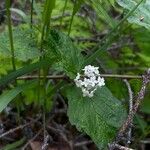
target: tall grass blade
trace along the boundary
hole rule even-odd
[[[19,86],[15,87],[16,88],[9,90],[11,91],[5,92],[0,96],[0,113],[4,110],[11,101],[19,94],[27,88],[30,88],[32,84],[36,82],[34,81],[35,82],[31,81],[29,82],[28,82]]]

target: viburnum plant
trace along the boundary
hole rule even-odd
[[[20,92],[26,96],[26,91],[36,90],[34,96],[36,106],[42,107],[43,119],[43,128],[45,131],[46,125],[46,113],[53,104],[49,104],[49,98],[56,94],[58,89],[61,94],[67,98],[68,102],[67,114],[72,125],[75,125],[78,130],[85,133],[90,136],[99,149],[105,149],[109,146],[110,149],[125,148],[117,143],[122,140],[122,136],[126,136],[125,132],[128,132],[132,123],[133,117],[137,110],[141,100],[143,99],[146,87],[149,82],[149,73],[138,78],[143,79],[142,87],[138,95],[133,108],[128,115],[127,111],[127,106],[122,103],[122,101],[117,99],[107,87],[107,79],[103,79],[107,77],[132,78],[133,76],[120,75],[102,74],[103,69],[96,60],[98,59],[101,53],[101,49],[107,49],[112,42],[118,37],[117,32],[126,19],[129,19],[129,22],[134,22],[139,23],[131,17],[136,16],[136,10],[142,2],[142,0],[138,2],[133,2],[133,7],[127,8],[129,0],[118,1],[118,4],[126,9],[127,13],[123,19],[119,23],[115,24],[111,23],[112,29],[93,50],[91,55],[83,54],[81,49],[76,45],[75,45],[70,36],[73,20],[80,7],[86,2],[83,0],[77,0],[75,1],[69,25],[68,34],[64,33],[57,29],[52,29],[51,20],[52,13],[55,7],[56,0],[45,0],[42,13],[37,13],[37,4],[34,9],[34,2],[31,0],[31,13],[30,20],[26,15],[24,20],[26,24],[15,27],[12,27],[11,20],[10,0],[7,0],[7,18],[8,30],[6,29],[0,36],[0,51],[2,55],[10,60],[12,64],[12,71],[0,79],[0,86],[4,88],[7,84],[10,89],[2,93],[0,97],[0,113],[4,110],[11,101],[15,98],[15,104],[18,110],[18,114],[21,111],[19,107],[23,105],[20,101]],[[39,23],[34,23],[33,18],[33,8],[39,19],[35,20]],[[58,82],[54,85],[52,79],[61,79],[62,81]],[[63,18],[67,2],[66,0],[62,16]],[[88,1],[93,6],[98,0],[94,0],[94,2]],[[103,8],[99,8],[108,18]],[[33,79],[35,80],[23,82],[25,79]],[[141,25],[149,28],[147,23]],[[141,5],[142,9],[146,5]],[[106,22],[111,20],[107,18]],[[54,74],[58,74],[55,76],[51,76]],[[60,22],[62,26],[62,19]],[[63,72],[62,76],[59,75]],[[27,76],[24,74],[30,74]]]
[[[89,65],[87,67],[86,65],[84,69],[81,70],[84,70],[84,77],[81,77],[81,76],[78,72],[76,78],[74,80],[76,84],[76,86],[81,88],[83,93],[83,97],[87,96],[88,97],[93,97],[95,92],[97,89],[97,88],[105,85],[104,80],[104,78],[101,78],[99,72],[98,68],[100,67],[96,67]]]

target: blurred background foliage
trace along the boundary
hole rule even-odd
[[[101,42],[102,38],[109,33],[109,30],[112,30],[123,16],[127,13],[130,8],[129,5],[134,5],[133,1],[129,1],[127,0],[121,3],[121,1],[109,0],[95,0],[79,1],[79,5],[74,5],[74,0],[68,0],[65,8],[65,0],[56,0],[56,4],[51,16],[51,28],[60,30],[69,35],[74,43],[84,55],[90,55],[93,51],[94,46]],[[115,33],[115,37],[106,48],[101,50],[97,60],[97,61],[93,63],[101,67],[101,73],[119,74],[140,75],[144,73],[150,66],[150,32],[149,28],[150,16],[149,12],[144,11],[144,7],[149,6],[148,0],[148,4],[142,6],[143,8],[136,11],[133,16],[123,23]],[[35,38],[30,36],[32,30],[25,30],[30,27],[25,22],[29,22],[30,14],[30,4],[29,0],[14,0],[12,3],[12,7],[18,11],[12,11],[12,18],[14,26],[13,30],[14,32],[14,44],[16,48],[15,55],[17,62],[17,68],[19,68],[25,64],[36,61],[40,54],[38,49],[33,44],[39,40],[38,34]],[[138,113],[135,118],[135,140],[139,141],[146,138],[149,138],[150,134],[150,95],[150,87],[146,90],[146,95]],[[1,77],[7,74],[11,71],[10,56],[10,52],[6,43],[8,43],[7,30],[5,23],[4,1],[0,1],[0,6],[1,7],[0,14],[0,77]],[[106,82],[107,87],[111,90],[114,95],[124,103],[128,104],[128,92],[125,83],[118,79],[107,79]],[[39,30],[41,17],[42,11],[44,6],[41,0],[36,0],[34,3],[34,14],[33,14],[35,29]],[[26,105],[29,105],[39,103],[35,100],[36,86],[32,86],[33,90],[25,90],[22,96]],[[141,81],[137,79],[129,80],[134,96],[138,92],[141,86]],[[51,99],[56,90],[51,86],[49,86],[50,95],[49,99]],[[56,75],[55,67],[59,67],[54,65],[50,70]],[[47,108],[52,107],[51,101],[48,101]],[[74,19],[71,21],[71,16]],[[67,32],[70,28],[70,33]],[[23,24],[22,25],[18,27],[19,24]],[[142,13],[138,12],[142,10]],[[26,43],[32,43],[27,45]],[[131,20],[136,18],[136,20]]]

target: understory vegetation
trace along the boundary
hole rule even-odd
[[[0,3],[0,150],[95,150],[100,149],[119,150],[127,150],[138,149],[143,150],[150,149],[150,89],[149,85],[150,79],[150,0],[1,0]]]

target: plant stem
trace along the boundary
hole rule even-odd
[[[63,9],[62,16],[60,22],[60,28],[62,25],[62,23],[65,11],[67,6],[68,0],[65,0],[65,3]]]
[[[69,37],[70,34],[73,21],[75,15],[74,11],[75,5],[76,7],[77,0],[75,0],[74,4],[74,8],[73,8],[71,17],[69,26],[68,35]]]
[[[43,41],[48,37],[50,29],[50,23],[51,15],[52,11],[55,6],[55,2],[57,1],[53,0],[46,0],[45,3],[44,8],[43,19],[42,30],[41,37],[41,41],[40,50],[42,54],[43,50]],[[44,142],[46,138],[46,95],[47,93],[46,88],[45,84],[46,86],[46,81],[47,69],[43,67],[43,68],[39,70],[39,78],[38,76],[39,82],[38,80],[39,84],[38,89],[39,89],[38,93],[39,97],[38,95],[38,101],[40,98],[40,89],[41,87],[40,82],[41,72],[43,76],[43,80],[42,85],[44,89],[43,98],[43,122],[44,138]],[[40,55],[40,60],[45,59],[45,55],[41,56]]]
[[[30,17],[31,21],[30,19],[30,26],[32,30],[33,26],[33,10],[34,0],[31,0],[31,13],[30,11],[31,15]]]
[[[15,59],[14,48],[13,39],[12,28],[11,19],[10,4],[10,0],[6,0],[6,4],[7,16],[7,21],[9,33],[10,46],[11,50],[12,59],[12,63],[13,71],[16,71]]]
[[[6,0],[6,6],[7,16],[7,20],[9,35],[10,46],[11,52],[11,58],[13,71],[16,71],[15,56],[14,44],[13,37],[12,27],[11,20],[10,4],[10,0]],[[17,111],[17,119],[19,124],[20,120],[20,106],[19,108],[20,105],[19,100],[18,102],[18,98],[16,101]],[[17,80],[15,80],[15,87],[17,84]]]

